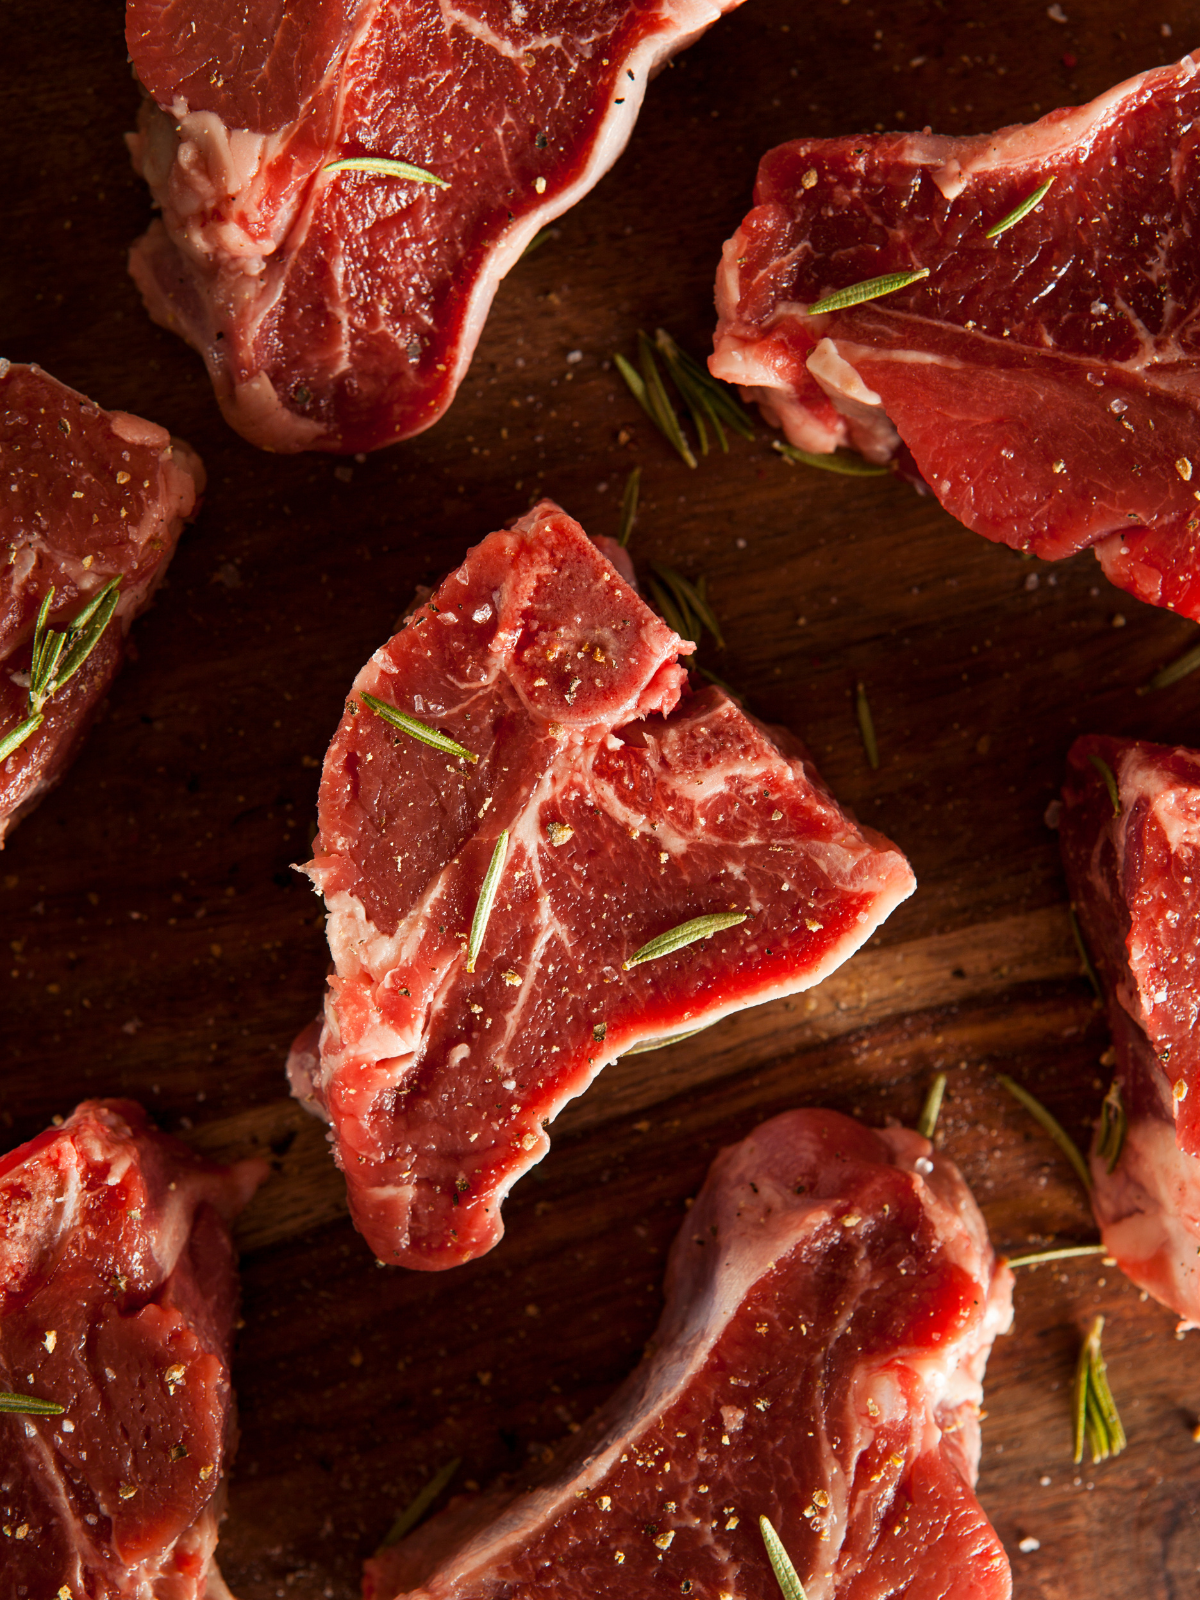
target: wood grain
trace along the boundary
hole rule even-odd
[[[246,1318],[236,1361],[244,1427],[221,1562],[239,1600],[350,1600],[364,1556],[433,1469],[458,1454],[465,1484],[538,1460],[628,1372],[655,1323],[664,1251],[714,1151],[785,1105],[828,1104],[875,1121],[914,1117],[935,1071],[950,1075],[939,1138],[963,1165],[1002,1249],[1095,1237],[1085,1198],[1060,1154],[994,1082],[999,1070],[1025,1081],[1084,1142],[1105,1084],[1103,1024],[1077,971],[1054,835],[1044,822],[1071,738],[1090,729],[1200,743],[1200,687],[1192,680],[1150,697],[1135,689],[1194,638],[1194,627],[1112,591],[1088,556],[1054,567],[987,545],[899,483],[790,470],[770,449],[767,430],[688,471],[648,427],[611,366],[642,328],[664,325],[696,353],[708,345],[718,247],[747,209],[758,155],[785,137],[897,126],[977,132],[1085,98],[1196,43],[1194,7],[1064,0],[1062,23],[1039,0],[855,3],[750,0],[657,79],[630,148],[609,176],[504,283],[459,400],[434,431],[363,461],[265,457],[225,429],[194,355],[144,317],[123,263],[150,210],[121,145],[136,110],[116,0],[6,6],[11,67],[0,86],[11,146],[2,173],[7,252],[0,285],[4,355],[41,364],[102,402],[158,419],[201,451],[211,486],[99,723],[64,785],[18,830],[0,860],[4,1064],[0,1119],[6,1144],[29,1136],[85,1094],[135,1094],[168,1126],[222,1157],[266,1150],[276,1172],[241,1222]],[[617,1062],[559,1120],[552,1154],[513,1192],[504,1242],[486,1260],[434,1277],[379,1269],[351,1228],[321,1128],[285,1097],[286,1047],[318,1006],[326,964],[320,907],[291,866],[306,859],[320,761],[353,673],[390,631],[416,585],[436,580],[474,542],[548,492],[595,532],[612,533],[630,467],[644,472],[633,555],[706,575],[729,645],[707,663],[808,743],[838,797],[907,850],[921,886],[865,950],[815,992],[732,1019],[679,1047]],[[1091,1259],[1022,1273],[1014,1335],[999,1342],[989,1372],[981,1495],[1012,1555],[1017,1600],[1171,1600],[1196,1593],[1200,1559],[1200,1382],[1193,1341],[1111,1270]],[[1103,1309],[1110,1374],[1131,1441],[1125,1456],[1095,1469],[1070,1466],[1067,1389],[1079,1335]],[[883,755],[878,772],[865,764],[851,697],[866,683]]]

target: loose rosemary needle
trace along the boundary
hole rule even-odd
[[[1185,678],[1200,667],[1200,645],[1195,645],[1175,660],[1162,668],[1136,691],[1140,696],[1169,687]]]
[[[829,294],[806,308],[806,315],[812,316],[861,304],[894,293],[928,277],[931,269],[921,268],[911,271],[888,274],[860,282]]]
[[[359,157],[355,158],[343,158],[324,165],[323,172],[330,175],[342,172],[363,173],[376,176],[392,177],[425,184],[431,184],[447,190],[450,186],[448,181],[424,169],[402,160],[378,157]]]
[[[473,974],[483,942],[502,873],[509,841],[509,833],[507,829],[498,836],[477,902],[470,931],[467,950],[466,971]]]
[[[1104,999],[1103,989],[1098,975],[1094,967],[1083,936],[1074,905],[1070,905],[1067,910],[1074,940],[1082,965],[1083,972],[1091,985],[1096,996],[1100,1001]]]
[[[1099,772],[1106,786],[1115,816],[1121,814],[1121,806],[1119,792],[1115,776],[1109,764],[1100,757],[1091,753],[1088,757],[1089,763]]]
[[[1107,1247],[1102,1243],[1062,1247],[1006,1258],[1008,1266],[1012,1268],[1084,1257],[1092,1257],[1107,1254]]]
[[[807,1600],[803,1586],[791,1560],[773,1525],[766,1516],[759,1516],[759,1526],[771,1566],[785,1600]]]
[[[917,1124],[917,1130],[925,1139],[932,1140],[935,1132],[940,1112],[947,1080],[946,1074],[940,1072],[935,1078],[928,1094]]]
[[[867,697],[864,682],[858,681],[856,688],[856,714],[863,746],[870,767],[874,770],[879,770],[880,763],[878,746],[871,709]]]
[[[636,519],[640,490],[641,467],[633,467],[627,478],[622,500],[618,538],[618,542],[622,548],[627,548]]]
[[[1067,1157],[1087,1190],[1092,1189],[1092,1179],[1086,1163],[1078,1147],[1050,1112],[1027,1090],[1007,1075],[997,1074],[997,1081],[1028,1111],[1050,1136]]]
[[[360,698],[374,713],[391,726],[440,751],[476,764],[479,759],[477,755],[439,731],[366,692],[360,692]]]
[[[461,1463],[461,1458],[455,1458],[443,1465],[399,1514],[381,1544],[380,1549],[388,1548],[397,1543],[416,1527],[442,1491],[450,1482]]]
[[[748,918],[746,913],[727,912],[708,914],[688,921],[653,938],[622,964],[626,971],[641,963],[667,956],[699,940],[708,938],[719,932],[744,922]]]
[[[1106,1171],[1112,1174],[1120,1157],[1127,1129],[1127,1120],[1119,1083],[1115,1078],[1104,1099],[1097,1136],[1096,1155],[1106,1163]]]
[[[801,464],[840,475],[862,477],[876,477],[889,475],[890,470],[887,466],[871,463],[853,452],[838,450],[825,454],[807,451],[784,441],[774,440],[771,446],[790,464]]]
[[[33,1396],[10,1393],[0,1393],[0,1413],[11,1413],[38,1416],[51,1416],[63,1414],[65,1408],[60,1404]]]
[[[1074,1463],[1082,1463],[1085,1439],[1093,1461],[1100,1462],[1118,1454],[1126,1447],[1127,1439],[1108,1383],[1106,1364],[1102,1355],[1101,1340],[1105,1319],[1097,1314],[1082,1347],[1076,1369],[1074,1393]]]
[[[1054,182],[1053,175],[1041,185],[1028,197],[985,233],[985,238],[991,240],[1001,235],[1020,221],[1041,203]]]

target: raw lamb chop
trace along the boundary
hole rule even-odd
[[[213,1560],[223,1496],[222,1478],[237,1439],[228,1358],[237,1303],[236,1261],[227,1226],[266,1174],[265,1163],[247,1160],[230,1169],[217,1167],[152,1128],[139,1106],[119,1100],[84,1102],[68,1120],[0,1159],[0,1390],[61,1405],[62,1415],[0,1415],[0,1511],[4,1595],[40,1600],[66,1596],[114,1600],[230,1600]]]
[[[712,372],[743,387],[794,444],[812,453],[849,444],[877,463],[901,454],[904,471],[914,467],[949,512],[983,536],[1052,560],[1092,545],[1110,581],[1141,599],[1200,619],[1200,498],[1197,195],[1200,191],[1200,56],[1132,78],[1083,108],[1056,111],[1035,124],[968,139],[897,133],[794,142],[771,151],[760,165],[753,209],[725,248],[717,283],[718,323]],[[824,296],[878,276],[924,270],[930,275],[895,294],[812,316],[804,312]],[[1053,185],[1034,208],[992,240],[986,234],[1050,181]]]
[[[1070,890],[1093,962],[1102,978],[1116,1059],[1115,1077],[1126,1128],[1116,1160],[1099,1138],[1092,1152],[1093,1202],[1105,1244],[1127,1275],[1191,1323],[1200,1325],[1200,848],[1200,753],[1137,741],[1087,735],[1072,746],[1059,835]],[[1106,774],[1113,776],[1121,809],[1115,814]]]
[[[775,1118],[718,1157],[668,1257],[665,1310],[646,1359],[583,1432],[552,1481],[530,1493],[459,1501],[410,1538],[367,1563],[366,1600],[491,1600],[495,1597],[692,1594],[705,1600],[779,1600],[757,1523],[765,1515],[778,1531],[811,1600],[1006,1600],[1012,1587],[1005,1553],[972,1492],[979,1462],[982,1376],[994,1337],[1011,1322],[1012,1274],[996,1264],[982,1217],[954,1165],[911,1130],[873,1132],[837,1113],[802,1109]]]
[[[81,667],[44,704],[41,724],[0,762],[0,841],[63,774],[122,662],[125,635],[163,577],[186,518],[192,514],[205,479],[198,456],[159,426],[123,412],[107,412],[35,367],[0,362],[0,447],[8,480],[0,506],[0,747],[28,718],[29,668],[40,609],[51,588],[54,592],[47,623],[60,634],[115,579],[119,579],[115,612]]]
[[[841,812],[800,748],[788,752],[717,688],[691,693],[676,654],[693,649],[653,614],[570,518],[545,501],[509,530],[489,535],[359,675],[324,764],[311,878],[326,897],[332,961],[323,1029],[300,1036],[290,1064],[295,1093],[330,1120],[356,1223],[382,1262],[448,1268],[489,1250],[501,1236],[500,1202],[515,1180],[547,1152],[546,1124],[616,1056],[694,1031],[742,1007],[810,987],[844,961],[915,887],[909,865],[891,843]],[[470,755],[439,751],[397,730],[369,707],[364,694],[434,726]],[[487,875],[503,835],[508,849],[477,962],[466,947]],[[647,943],[699,918],[733,924],[657,958],[634,961]]]
[[[504,4],[401,0],[385,6],[366,0],[282,0],[249,16],[236,7],[127,0],[127,44],[148,97],[130,145],[163,216],[134,247],[130,267],[152,317],[188,340],[205,358],[224,416],[249,441],[273,450],[365,451],[419,433],[441,416],[466,371],[497,286],[542,226],[580,199],[615,161],[632,131],[649,76],[740,0],[527,0]],[[371,172],[329,170],[336,161],[363,158],[399,159],[435,176],[447,187]]]

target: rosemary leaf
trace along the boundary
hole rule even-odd
[[[806,308],[805,314],[811,316],[855,306],[896,292],[928,277],[931,269],[921,268],[911,271],[888,274],[860,282],[829,294]]]
[[[807,1600],[802,1583],[773,1525],[766,1516],[759,1516],[759,1526],[771,1566],[785,1600]]]
[[[627,548],[636,518],[640,491],[641,467],[633,467],[627,478],[622,500],[618,538],[618,542],[622,548]]]
[[[1195,645],[1173,662],[1162,668],[1151,677],[1148,682],[1136,691],[1140,696],[1169,687],[1200,668],[1200,645]]]
[[[120,577],[111,580],[80,610],[69,625],[65,637],[65,652],[59,659],[55,669],[52,693],[62,688],[84,664],[96,646],[112,618],[119,602]]]
[[[1064,1247],[1007,1258],[1008,1267],[1016,1267],[1076,1258],[1107,1254],[1107,1248],[1103,1243],[1087,1245]]]
[[[652,566],[654,571],[670,589],[679,607],[685,614],[689,613],[711,633],[719,648],[724,649],[725,643],[718,623],[705,597],[698,588],[674,569],[664,563],[654,562]]]
[[[0,741],[0,762],[4,761],[10,754],[21,746],[41,725],[45,716],[40,712],[27,717],[10,730]]]
[[[400,1512],[381,1544],[379,1549],[386,1549],[398,1543],[417,1526],[440,1494],[448,1485],[461,1464],[459,1456],[444,1464],[424,1486],[405,1509]]]
[[[991,240],[1001,235],[1020,221],[1041,203],[1054,182],[1053,175],[1041,185],[1029,196],[984,234],[986,239]]]
[[[1081,1464],[1085,1440],[1094,1463],[1121,1453],[1126,1446],[1127,1440],[1108,1382],[1106,1365],[1102,1353],[1101,1340],[1105,1319],[1097,1314],[1082,1347],[1076,1369],[1074,1393],[1074,1463]]]
[[[655,421],[648,402],[645,383],[633,365],[622,354],[614,354],[614,363],[636,400],[650,418]]]
[[[934,1079],[917,1123],[917,1132],[927,1139],[932,1141],[939,1116],[947,1080],[946,1074],[940,1072]]]
[[[441,732],[391,706],[367,692],[360,692],[360,698],[373,712],[390,725],[418,740],[440,751],[476,764],[479,757]]]
[[[1069,918],[1075,943],[1082,963],[1083,971],[1092,987],[1097,998],[1103,1001],[1104,997],[1102,985],[1090,958],[1074,906],[1070,905],[1068,909]]]
[[[622,1053],[625,1055],[648,1053],[664,1048],[695,1036],[714,1024],[707,1024],[703,1027],[689,1030],[660,1038],[640,1041]]]
[[[859,681],[856,690],[856,714],[862,741],[869,765],[874,770],[878,770],[880,766],[879,752],[872,714],[867,697],[864,683]]]
[[[876,477],[888,475],[891,468],[866,461],[854,452],[837,450],[828,454],[809,452],[781,440],[773,440],[771,446],[791,464],[800,464],[841,475],[861,477]]]
[[[509,833],[507,829],[498,836],[476,905],[469,936],[466,966],[467,973],[474,973],[476,961],[480,952],[502,873],[509,841]]]
[[[997,1080],[1034,1118],[1058,1145],[1070,1162],[1088,1192],[1092,1187],[1092,1179],[1086,1163],[1077,1146],[1050,1112],[1027,1090],[1005,1074],[997,1074]]]
[[[698,463],[683,432],[679,419],[669,399],[651,342],[645,334],[639,331],[638,338],[640,371],[645,385],[648,411],[659,429],[688,466],[694,469]]]
[[[1127,1122],[1119,1082],[1114,1079],[1103,1101],[1097,1138],[1096,1155],[1106,1163],[1106,1171],[1111,1174],[1114,1170],[1120,1157],[1127,1129]]]
[[[707,914],[688,921],[651,939],[622,964],[625,971],[630,970],[633,966],[669,955],[699,940],[708,938],[719,932],[744,922],[748,918],[746,913],[727,912]]]
[[[556,236],[557,230],[548,227],[542,229],[537,232],[523,250],[520,259],[525,259],[530,256],[552,238]]]
[[[704,419],[711,423],[723,451],[729,450],[723,427],[728,427],[748,441],[754,437],[754,426],[749,413],[726,384],[715,378],[703,365],[682,349],[663,328],[655,331],[655,345],[662,356],[669,374],[690,412],[701,436]]]
[[[1109,764],[1100,757],[1094,754],[1089,754],[1088,760],[1100,774],[1108,791],[1109,797],[1113,807],[1114,815],[1120,815],[1121,811],[1119,792],[1115,776]]]
[[[377,176],[392,177],[440,187],[446,189],[450,187],[449,182],[424,169],[402,160],[378,157],[362,157],[358,158],[343,158],[328,164],[322,169],[325,174],[335,174],[341,172],[359,172]]]
[[[695,643],[692,632],[699,633],[699,628],[694,630],[689,626],[691,619],[685,616],[665,587],[652,577],[648,582],[648,587],[656,606],[669,626],[686,642]],[[682,658],[686,662],[694,661],[694,648],[692,653]]]
[[[0,1393],[0,1413],[12,1413],[39,1416],[52,1416],[61,1415],[66,1408],[60,1404],[33,1396],[10,1393]]]

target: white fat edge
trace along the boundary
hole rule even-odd
[[[1128,813],[1143,800],[1162,829],[1174,856],[1184,849],[1200,850],[1200,762],[1196,762],[1196,784],[1190,786],[1173,777],[1165,777],[1156,758],[1132,748],[1119,763],[1118,781],[1122,812]]]
[[[808,357],[806,364],[808,371],[840,414],[845,417],[853,430],[855,445],[867,460],[882,464],[892,458],[900,443],[899,435],[883,409],[881,396],[865,384],[852,364],[843,357],[836,342],[825,336]]]
[[[233,386],[227,396],[218,395],[224,411],[235,428],[251,443],[261,448],[284,453],[306,449],[326,433],[323,425],[311,419],[298,416],[285,407],[266,373],[260,371],[244,382]]]
[[[1092,1153],[1090,1164],[1094,1182],[1094,1207],[1105,1247],[1128,1277],[1194,1324],[1200,1322],[1200,1160],[1177,1148],[1173,1123],[1153,1116],[1129,1121],[1117,1168],[1110,1175],[1105,1162]]]

